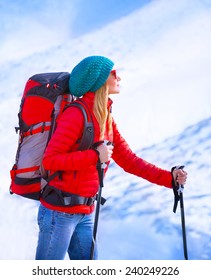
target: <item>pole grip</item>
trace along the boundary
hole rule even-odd
[[[173,212],[176,213],[177,208],[179,200],[180,200],[180,196],[184,189],[184,186],[182,185],[177,184],[174,179],[173,176],[173,172],[176,168],[176,170],[181,169],[185,168],[184,167],[184,165],[180,165],[182,166],[176,166],[172,167],[171,171],[172,175],[172,182],[174,195],[174,199]]]

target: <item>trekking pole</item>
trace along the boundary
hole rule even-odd
[[[177,205],[178,205],[178,201],[180,201],[181,219],[182,228],[183,244],[184,256],[185,260],[188,260],[188,253],[187,246],[186,231],[185,220],[184,203],[183,196],[184,186],[182,185],[176,184],[174,181],[173,185],[173,189],[175,197],[174,198],[174,203],[173,212],[176,213]],[[185,167],[183,166],[177,166],[179,167],[174,167],[173,166],[172,171],[176,169],[182,169]]]
[[[104,169],[106,168],[107,164],[98,162],[97,167],[99,178],[99,187],[97,196],[97,200],[95,214],[94,222],[93,233],[91,249],[90,256],[90,260],[93,260],[94,255],[94,251],[96,240],[98,224],[100,209],[100,205],[105,203],[106,199],[105,200],[102,196],[102,189],[104,186],[103,178],[104,176]],[[113,144],[109,141],[104,141],[104,145],[110,145]]]
[[[103,181],[102,176],[103,178],[104,168],[100,166],[98,172],[100,176],[99,175],[100,181],[100,183],[97,196],[97,200],[95,214],[94,223],[93,232],[92,243],[91,248],[90,259],[93,260],[94,254],[94,250],[96,241],[97,231],[99,217],[100,209],[101,199],[102,195]]]

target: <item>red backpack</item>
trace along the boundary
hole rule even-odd
[[[93,130],[93,124],[91,120],[91,117],[85,105],[79,100],[75,100],[69,91],[69,72],[60,72],[56,73],[47,73],[37,74],[28,79],[22,97],[18,116],[19,120],[19,127],[16,127],[16,134],[19,130],[19,140],[15,162],[10,173],[11,177],[10,194],[14,193],[29,198],[39,200],[42,188],[54,177],[47,178],[47,173],[42,167],[41,163],[47,144],[55,130],[56,124],[64,109],[68,106],[76,106],[81,109],[84,117],[84,132],[82,138],[80,139],[79,150],[84,150],[90,148],[93,142],[94,135]]]

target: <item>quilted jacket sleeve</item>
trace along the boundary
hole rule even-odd
[[[71,107],[64,111],[58,123],[56,130],[53,135],[47,146],[44,156],[43,161],[43,165],[45,169],[50,170],[64,171],[67,170],[82,170],[91,165],[96,165],[98,158],[97,154],[94,150],[76,151],[77,144],[76,143],[78,139],[82,136],[84,124],[84,119],[82,113],[79,108]]]
[[[124,139],[120,134],[114,121],[113,123],[113,134],[114,140],[113,138],[114,146],[113,153],[112,157],[115,162],[127,172],[136,175],[145,179],[152,183],[165,186],[171,188],[172,186],[172,177],[170,172],[162,169],[146,161],[139,157],[134,153],[132,151]]]

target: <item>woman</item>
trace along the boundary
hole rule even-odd
[[[98,145],[94,148],[81,151],[77,150],[78,142],[82,135],[84,122],[83,116],[79,108],[74,107],[70,107],[66,109],[59,120],[57,128],[48,145],[43,160],[43,167],[51,172],[60,171],[58,176],[51,180],[50,183],[54,190],[44,197],[42,197],[38,215],[39,233],[39,237],[36,255],[36,259],[64,259],[67,252],[70,259],[89,259],[92,241],[93,227],[94,198],[98,190],[99,182],[98,172],[96,167],[98,162],[108,164],[111,158],[121,167],[127,172],[143,178],[155,184],[162,185],[172,189],[172,179],[179,184],[184,184],[186,181],[187,173],[182,170],[167,171],[153,165],[140,158],[133,153],[124,139],[119,132],[116,124],[111,115],[111,108],[112,102],[109,95],[120,93],[119,87],[121,79],[113,69],[114,63],[108,58],[101,56],[91,56],[82,60],[71,72],[69,82],[70,92],[81,100],[90,113],[94,126],[94,143],[102,143],[103,140],[110,141],[114,145],[106,145],[102,144]],[[62,202],[58,203],[53,203],[49,197],[55,194],[62,198]],[[95,244],[94,259],[97,259],[97,247]]]

